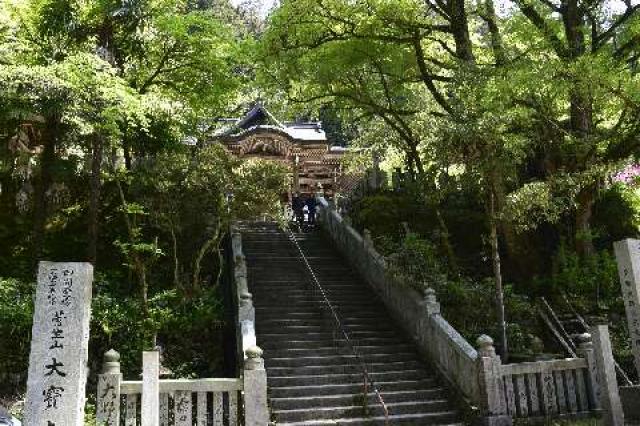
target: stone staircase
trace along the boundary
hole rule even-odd
[[[368,413],[364,409],[362,368],[324,313],[327,307],[314,288],[308,272],[293,242],[273,223],[255,223],[242,227],[243,247],[247,260],[249,284],[256,310],[256,330],[258,343],[263,349],[268,378],[269,394],[272,416],[278,425],[385,425],[384,413],[371,388],[367,397]],[[413,346],[389,317],[384,307],[369,288],[341,258],[323,238],[320,231],[296,235],[300,245],[339,316],[363,356],[370,374],[381,393],[390,413],[389,424],[426,425],[443,425],[460,424],[460,417],[448,398],[446,389],[440,384],[435,375],[420,359]]]

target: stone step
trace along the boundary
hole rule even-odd
[[[324,316],[319,313],[313,316],[294,318],[269,318],[263,319],[257,324],[260,325],[286,326],[305,325],[315,325],[332,324],[332,319],[329,315]],[[372,318],[342,317],[340,319],[343,324],[348,325],[361,325],[379,322],[381,318]],[[388,319],[386,317],[382,317],[383,321]]]
[[[300,359],[329,356],[353,356],[352,351],[345,345],[337,346],[332,342],[329,346],[311,348],[307,347],[299,348],[278,348],[272,349],[265,353],[265,358],[276,359]],[[357,350],[365,357],[399,356],[401,360],[406,355],[410,354],[415,356],[416,354],[413,346],[405,343],[400,343],[392,345],[378,345],[356,346]]]
[[[337,354],[334,349],[332,354],[326,355],[286,357],[272,357],[267,359],[267,365],[269,368],[282,367],[299,367],[332,365],[345,364],[350,364],[356,362],[356,357],[352,354],[348,355],[344,354],[343,355]],[[402,361],[416,361],[417,355],[411,352],[399,353],[385,353],[381,354],[371,353],[367,353],[363,351],[362,359],[368,363],[382,363],[380,362],[390,363]]]
[[[252,281],[249,281],[249,290],[256,299],[258,299],[266,295],[275,294],[282,296],[288,296],[286,295],[296,296],[320,294],[320,289],[313,283],[305,279],[302,279],[296,282],[290,282],[286,284],[277,284]],[[368,293],[361,285],[328,285],[324,282],[319,283],[327,295],[333,295],[343,297],[362,297],[375,298],[374,294]]]
[[[268,279],[263,277],[259,277],[259,278],[249,283],[251,284],[259,284],[265,287],[269,285],[276,286],[283,286],[285,287],[292,284],[297,284],[301,281],[297,279],[290,279],[274,278]],[[349,287],[353,287],[366,288],[357,281],[355,281],[348,279],[335,278],[330,280],[326,280],[321,283],[323,287],[328,287],[328,288],[340,286]]]
[[[320,280],[320,288],[312,281],[304,277],[296,282],[292,282],[285,284],[276,284],[256,281],[249,279],[249,290],[256,299],[269,295],[288,296],[307,296],[322,295],[321,288],[327,296],[335,296],[349,298],[365,298],[379,300],[374,293],[369,292],[361,286],[352,284],[346,285],[328,285],[324,282]]]
[[[265,268],[263,269],[255,267],[248,262],[248,266],[251,268],[250,273],[255,273],[265,277],[278,277],[282,280],[288,279],[293,280],[299,279],[302,276],[307,276],[308,270],[305,266],[301,265],[294,268],[281,268],[273,269]],[[326,268],[318,268],[313,270],[318,279],[322,278],[328,281],[335,279],[358,281],[357,277],[352,270],[348,269],[342,270],[337,270]],[[269,271],[266,273],[263,271]]]
[[[367,411],[362,403],[358,405],[326,407],[314,407],[312,411],[306,408],[287,410],[274,410],[274,413],[279,420],[285,422],[328,419],[347,417],[374,416],[384,416],[384,410],[380,404],[375,404],[367,405]],[[434,400],[436,401],[415,402],[415,401],[391,403],[385,403],[390,414],[414,414],[418,413],[423,414],[443,414],[445,417],[451,414],[446,400]]]
[[[307,349],[314,350],[314,348],[343,347],[347,343],[342,339],[336,339],[330,338],[323,340],[273,340],[266,338],[262,335],[257,335],[258,344],[263,350],[268,351],[272,349],[276,350],[293,349]],[[407,342],[397,337],[375,337],[352,339],[353,345],[357,347],[378,346],[392,346],[405,344]]]
[[[263,266],[266,264],[271,264],[275,267],[297,267],[301,265],[300,261],[302,257],[297,249],[295,249],[285,255],[273,254],[269,256],[265,254],[264,256],[256,256],[251,266]],[[337,266],[346,269],[352,269],[349,265],[345,264],[337,255],[327,255],[321,256],[313,255],[309,255],[305,253],[305,257],[310,265],[314,265],[328,267],[333,267]]]
[[[255,305],[267,306],[270,307],[293,306],[323,305],[327,303],[323,297],[314,297],[310,295],[306,297],[302,297],[298,298],[285,295],[280,296],[274,295],[270,297],[260,297],[254,295],[253,300]],[[331,297],[327,296],[327,299],[331,304],[339,306],[363,306],[381,307],[378,301],[372,297],[354,298],[337,298],[334,296]]]
[[[276,387],[301,386],[349,383],[361,383],[363,379],[362,374],[351,373],[337,374],[312,374],[293,376],[268,376],[268,382],[269,386]],[[405,369],[407,370],[376,372],[369,372],[370,379],[374,381],[404,380],[430,378],[424,369]]]
[[[450,411],[446,413],[424,413],[396,415],[391,415],[388,419],[383,416],[369,417],[359,417],[332,419],[312,420],[298,422],[277,422],[278,426],[348,426],[381,426],[396,425],[400,424],[405,425],[420,426],[427,425],[450,426],[464,426],[464,423],[456,423],[457,417],[454,411]]]
[[[335,333],[327,331],[322,332],[300,333],[269,333],[271,334],[261,333],[260,337],[266,341],[275,342],[312,341],[331,341],[342,334],[337,332]],[[368,338],[392,338],[396,336],[396,331],[355,331],[350,333],[349,334],[349,338],[355,341]]]
[[[362,368],[354,358],[351,362],[331,364],[298,366],[278,367],[271,366],[268,362],[267,369],[268,376],[282,377],[285,376],[299,376],[329,374],[357,374],[361,372]],[[420,364],[413,359],[408,361],[397,361],[382,363],[366,363],[366,367],[368,371],[382,372],[393,371],[395,372],[407,370],[415,370],[420,369]]]
[[[325,322],[318,324],[292,325],[272,325],[258,324],[255,330],[259,333],[271,334],[283,332],[294,333],[333,332],[335,329],[334,322],[329,320]],[[394,332],[395,330],[392,326],[385,322],[360,324],[347,324],[341,322],[348,334],[359,332]]]
[[[318,384],[296,385],[276,387],[271,386],[270,391],[271,397],[279,398],[296,397],[310,397],[324,395],[353,394],[358,393],[363,391],[363,383],[360,379],[358,382],[348,382],[336,384]],[[425,378],[419,379],[415,378],[405,379],[400,378],[396,380],[386,381],[379,380],[375,382],[376,387],[384,394],[385,392],[408,391],[428,391],[434,389],[442,389],[434,378]]]
[[[363,398],[362,391],[357,393],[343,394],[333,395],[335,394],[313,396],[274,398],[270,398],[271,405],[274,409],[281,410],[333,406],[345,406],[354,405],[355,401],[361,402]],[[426,390],[413,390],[384,392],[382,395],[385,403],[426,400],[424,401],[439,400],[443,400],[447,396],[445,388],[434,388]],[[372,405],[379,403],[376,394],[371,391],[367,395],[368,403]]]
[[[297,282],[284,285],[272,285],[254,281],[251,283],[252,293],[256,297],[263,297],[271,295],[298,297],[321,295],[321,288],[325,294],[349,298],[366,298],[379,300],[375,295],[360,285],[345,285],[335,286],[320,282],[320,288],[314,282],[307,280],[302,280]]]
[[[292,297],[285,295],[279,297],[275,295],[269,297],[253,295],[254,305],[258,305],[268,307],[279,307],[285,305],[296,305],[305,306],[310,304],[314,304],[320,306],[324,306],[328,303],[335,306],[369,306],[377,308],[382,307],[376,299],[369,297],[356,298],[342,297],[325,293],[326,298],[321,295],[316,296],[310,295],[303,297]]]
[[[313,308],[310,311],[309,307],[297,307],[275,306],[267,306],[255,305],[256,315],[265,315],[260,318],[281,318],[301,313],[311,312],[319,316],[320,312],[319,307]],[[372,318],[380,318],[381,314],[380,310],[370,306],[339,306],[335,308],[341,317],[359,315],[366,316]],[[387,317],[385,313],[383,317]]]
[[[276,312],[272,312],[266,307],[256,307],[256,322],[258,323],[262,321],[282,321],[287,319],[310,320],[323,319],[323,314],[328,314],[319,309],[310,311],[308,310],[294,311],[282,309]],[[373,311],[359,311],[357,312],[341,312],[340,318],[342,322],[351,320],[356,321],[376,321],[385,320],[388,318],[385,312]]]
[[[278,425],[385,425],[384,414],[371,388],[368,395],[363,396],[363,361],[371,378],[383,395],[391,413],[390,424],[423,425],[439,425],[456,424],[456,412],[451,410],[446,391],[422,362],[410,341],[393,323],[374,291],[359,278],[357,273],[319,232],[294,234],[297,244],[274,224],[260,223],[254,233],[251,224],[245,224],[243,235],[244,252],[247,260],[249,289],[252,294],[256,313],[257,344],[263,348],[273,417]],[[349,345],[337,329],[325,296],[329,301],[349,335]],[[318,288],[298,249],[299,245],[323,289]],[[364,414],[362,406],[366,401],[372,410]]]

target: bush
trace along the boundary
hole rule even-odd
[[[399,237],[402,233],[401,223],[410,221],[412,214],[412,202],[406,197],[390,193],[385,193],[364,197],[353,205],[352,217],[354,226],[361,231],[365,228],[369,229],[373,235],[390,237],[394,242],[399,242]]]
[[[94,369],[98,369],[104,352],[112,348],[121,354],[121,367],[125,378],[134,378],[140,373],[142,351],[152,349],[149,345],[155,335],[163,350],[163,365],[180,377],[209,377],[222,374],[221,365],[223,353],[221,334],[223,311],[221,299],[215,288],[209,288],[192,298],[184,298],[176,290],[169,290],[158,293],[149,299],[149,317],[145,319],[138,299],[133,297],[125,297],[107,293],[103,288],[110,283],[103,281],[97,285],[100,292],[92,302],[91,354],[90,359],[94,364]]]
[[[15,279],[5,278],[0,278],[0,394],[11,392],[15,393],[18,389],[12,388],[13,383],[6,379],[17,374],[26,378],[30,346],[33,310],[33,284]],[[3,386],[9,386],[6,390]]]
[[[568,250],[565,245],[561,244],[554,260],[553,273],[551,279],[552,288],[545,293],[552,295],[563,292],[571,297],[579,311],[586,313],[596,313],[601,310],[623,311],[617,267],[615,256],[607,250],[603,250],[588,257],[581,257],[572,250]]]
[[[640,224],[640,195],[634,187],[626,185],[622,183],[617,183],[601,193],[594,206],[593,213],[593,228],[595,229],[597,246],[604,249],[608,249],[614,241],[637,236]]]
[[[388,256],[388,271],[398,285],[407,285],[421,293],[425,287],[431,287],[435,289],[442,307],[443,315],[470,343],[474,344],[476,338],[481,334],[488,334],[496,338],[500,332],[497,325],[495,294],[495,285],[493,279],[478,280],[463,276],[447,276],[445,263],[441,259],[433,243],[413,233],[408,233],[394,254]],[[504,290],[505,306],[508,322],[507,332],[512,352],[529,352],[532,334],[538,334],[535,308],[528,298],[514,293],[512,286],[507,285]]]
[[[422,292],[425,286],[429,287],[438,288],[442,286],[442,282],[447,278],[438,255],[435,245],[429,241],[421,238],[415,233],[409,232],[405,236],[402,242],[394,253],[387,257],[388,263],[388,272],[393,276],[403,276],[409,279],[396,280],[411,286],[419,292]]]

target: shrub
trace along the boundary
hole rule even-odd
[[[14,392],[18,389],[3,389],[3,384],[13,386],[6,378],[16,374],[26,377],[26,370],[29,357],[33,310],[33,284],[15,279],[5,278],[0,278],[0,379],[5,378],[5,380],[0,380],[0,394],[10,391]]]

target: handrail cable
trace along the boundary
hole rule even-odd
[[[370,375],[364,362],[352,342],[333,305],[328,298],[324,289],[318,279],[306,256],[300,246],[294,233],[287,226],[290,238],[295,245],[306,267],[310,273],[314,283],[322,296],[331,313],[336,326],[354,355],[354,357],[362,369],[364,381],[364,403],[366,408],[368,393],[368,386],[371,386],[379,402],[383,409],[385,417],[385,424],[389,425],[389,412],[382,396]]]

